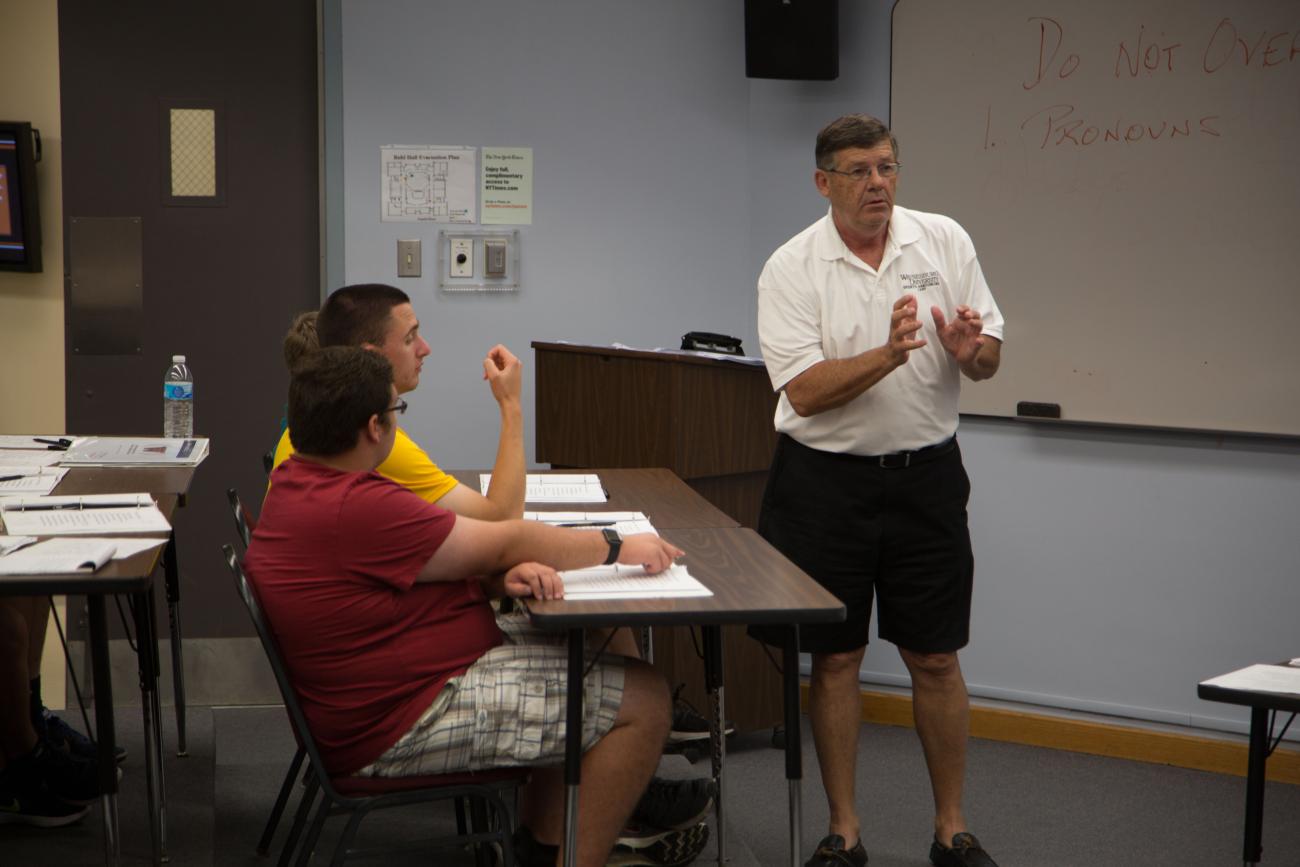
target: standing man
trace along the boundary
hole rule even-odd
[[[846,603],[846,622],[800,634],[801,649],[812,654],[810,718],[830,814],[830,828],[807,867],[859,867],[867,863],[855,801],[855,765],[860,718],[859,678],[874,595],[878,603],[878,635],[896,645],[912,679],[915,724],[925,755],[936,806],[930,860],[937,867],[997,867],[966,826],[961,807],[970,707],[956,652],[968,642],[973,563],[966,513],[969,487],[956,439],[960,379],[985,380],[998,370],[1003,324],[966,231],[947,217],[894,206],[899,170],[897,141],[884,123],[867,115],[848,115],[832,122],[816,136],[814,184],[831,205],[827,214],[771,255],[758,281],[758,333],[773,385],[781,394],[774,422],[779,435],[758,528],[770,542]]]

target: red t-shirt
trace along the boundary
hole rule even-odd
[[[449,678],[460,674],[502,638],[478,580],[414,583],[419,571],[451,532],[456,516],[375,473],[343,472],[296,456],[278,466],[246,557],[246,566],[329,773],[351,773],[373,762],[414,724]]]

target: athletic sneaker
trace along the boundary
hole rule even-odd
[[[709,825],[701,822],[687,828],[657,832],[633,827],[626,828],[619,837],[607,863],[611,867],[679,867],[690,863],[702,853],[709,839]]]
[[[658,830],[677,830],[691,827],[699,823],[706,817],[714,802],[714,784],[711,778],[701,778],[682,780],[669,780],[657,778],[652,779],[632,813],[631,822],[636,825]]]
[[[0,790],[11,793],[40,794],[72,804],[88,804],[101,795],[96,764],[50,746],[46,742],[38,740],[37,744],[29,753],[9,761],[0,779]]]
[[[679,684],[673,694],[673,716],[669,742],[674,744],[691,741],[708,739],[710,735],[709,721],[687,700],[680,696],[686,684]],[[734,724],[730,721],[726,721],[723,728],[724,735],[730,735],[735,732]]]
[[[50,745],[84,759],[97,760],[97,745],[92,739],[73,728],[60,717],[46,708],[42,708],[40,720],[37,724],[38,735],[42,735]],[[126,749],[119,744],[115,744],[114,757],[117,762],[122,763],[127,757]]]
[[[0,789],[0,825],[11,824],[19,824],[37,827],[58,827],[74,823],[82,819],[89,811],[89,806],[70,804],[57,800],[44,791],[10,791],[6,789]]]

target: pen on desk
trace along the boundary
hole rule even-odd
[[[17,475],[12,475],[0,476],[0,482],[5,482],[18,480],[27,477],[21,473]]]
[[[53,439],[37,437],[33,437],[33,441],[38,443],[45,444],[49,450],[67,450],[72,444],[71,440],[64,438]]]
[[[599,527],[614,526],[618,523],[615,521],[588,521],[584,522],[568,522],[558,523],[554,526],[571,528],[582,527]]]

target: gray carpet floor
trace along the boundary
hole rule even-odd
[[[1187,865],[1191,867],[1240,864],[1245,779],[975,739],[971,741],[966,810],[973,829],[1002,867],[1082,867],[1086,865]],[[277,708],[194,708],[188,713],[189,757],[176,758],[173,719],[165,709],[166,778],[170,864],[179,867],[264,867],[274,863],[253,850],[295,746],[283,711]],[[924,867],[927,863],[931,816],[929,790],[919,744],[912,730],[864,724],[859,747],[859,806],[871,867]],[[729,742],[727,768],[728,863],[734,867],[782,867],[789,863],[787,792],[782,754],[770,747],[767,732],[736,736]],[[1,867],[97,867],[104,864],[102,823],[97,806],[81,824],[49,831],[0,825]],[[120,738],[129,750],[120,800],[124,866],[147,865],[149,849],[139,713],[123,709],[119,715]],[[1300,867],[1300,786],[1267,785],[1263,862],[1268,867]],[[361,842],[383,845],[454,825],[449,805],[434,805],[376,813],[362,826]],[[803,860],[824,832],[827,816],[810,739],[804,725]],[[407,865],[473,865],[468,853],[444,852],[365,859],[351,863],[400,867]],[[667,776],[707,774],[707,761],[691,766],[680,756],[668,756],[660,769]],[[333,819],[313,864],[324,864],[341,820]],[[717,858],[713,840],[704,858]],[[283,822],[275,853],[289,823]]]

